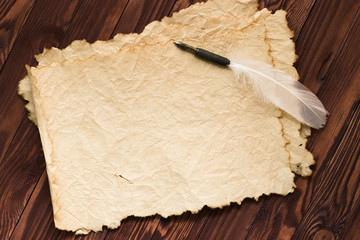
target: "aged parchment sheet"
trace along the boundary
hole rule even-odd
[[[313,162],[312,155],[305,149],[306,137],[300,129],[301,124],[272,106],[266,105],[257,99],[249,86],[234,82],[232,71],[200,60],[174,46],[171,41],[181,41],[236,59],[238,52],[249,54],[255,59],[274,65],[297,78],[296,70],[291,66],[296,59],[291,31],[287,27],[285,12],[279,11],[272,15],[268,10],[257,11],[257,1],[249,0],[215,0],[195,5],[159,22],[150,23],[142,34],[117,35],[113,40],[91,44],[81,41],[76,41],[64,50],[51,49],[38,56],[39,67],[28,68],[29,75],[19,83],[19,93],[29,101],[30,118],[38,125],[45,155],[54,211],[55,224],[57,228],[84,233],[101,230],[103,225],[114,228],[120,225],[121,220],[131,215],[140,216],[159,214],[165,217],[187,211],[197,212],[204,206],[221,207],[234,202],[240,203],[245,198],[257,198],[261,195],[275,193],[285,195],[294,190],[293,172],[306,176],[312,173],[309,167]]]

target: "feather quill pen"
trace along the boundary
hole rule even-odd
[[[240,79],[251,84],[257,96],[266,103],[271,103],[294,117],[302,123],[316,129],[322,128],[326,122],[327,114],[328,114],[320,100],[305,86],[284,72],[268,64],[258,61],[246,58],[240,59],[235,62],[229,60],[229,59],[200,48],[196,48],[180,42],[174,42],[175,45],[181,49],[189,52],[199,57],[229,68],[235,73],[236,80]]]

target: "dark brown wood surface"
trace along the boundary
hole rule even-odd
[[[158,215],[144,218],[128,217],[116,231],[105,228],[102,232],[94,233],[84,236],[75,236],[72,232],[55,230],[44,158],[37,128],[28,119],[24,108],[25,102],[17,94],[17,83],[26,75],[25,64],[37,65],[33,56],[52,46],[63,48],[76,39],[85,39],[90,42],[109,39],[118,33],[141,32],[145,25],[189,6],[198,1],[182,0],[70,0],[55,1],[44,0],[0,0],[0,239],[185,239],[360,239],[360,32],[360,0],[260,0],[259,8],[267,7],[272,10],[285,9],[290,27],[294,32],[298,60],[295,65],[303,83],[319,96],[330,114],[326,127],[312,133],[307,146],[316,159],[311,178],[296,177],[297,188],[294,193],[285,197],[273,195],[262,197],[258,201],[247,199],[240,206],[235,204],[221,209],[210,209],[206,207],[197,214],[186,213],[164,219]]]

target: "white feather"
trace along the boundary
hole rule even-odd
[[[236,62],[231,61],[229,66],[233,71],[237,79],[245,80],[251,84],[259,98],[261,98],[264,102],[273,104],[282,110],[287,112],[301,122],[313,128],[318,129],[325,125],[327,116],[327,112],[322,104],[315,94],[314,94],[306,87],[281,70],[277,69],[270,65],[251,59],[241,59]]]

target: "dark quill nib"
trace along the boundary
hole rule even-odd
[[[222,66],[227,66],[230,64],[230,60],[226,58],[216,54],[208,51],[201,48],[196,48],[184,43],[180,42],[173,42],[177,47],[181,49],[191,53],[198,57],[212,62],[218,64]]]
[[[181,49],[189,52],[193,54],[196,54],[196,48],[193,47],[184,43],[180,42],[173,42],[177,47]]]

